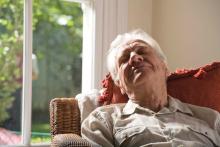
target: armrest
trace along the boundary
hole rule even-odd
[[[76,99],[72,98],[55,98],[50,101],[50,122],[52,139],[55,135],[60,134],[64,134],[71,133],[76,134],[80,136],[80,111],[78,106],[78,102]]]
[[[91,145],[86,140],[81,138],[79,135],[75,134],[57,134],[59,135],[55,135],[52,142],[51,147],[91,147]]]

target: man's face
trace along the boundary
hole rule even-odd
[[[119,85],[124,92],[128,93],[136,88],[139,88],[143,86],[154,86],[155,82],[165,82],[165,81],[167,74],[167,69],[165,64],[160,58],[153,48],[141,40],[135,40],[129,42],[119,50],[118,54],[116,58],[116,67],[118,71],[119,77]]]

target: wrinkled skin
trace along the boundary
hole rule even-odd
[[[126,93],[130,99],[136,103],[140,104],[141,106],[149,108],[157,112],[159,109],[167,104],[166,80],[169,73],[166,65],[161,59],[154,49],[145,42],[141,40],[133,40],[121,47],[118,53],[116,60],[116,65],[118,73],[119,79],[117,82],[120,88],[122,93]]]

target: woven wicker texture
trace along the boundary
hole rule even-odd
[[[54,147],[87,147],[91,146],[87,141],[81,138],[80,129],[81,125],[80,124],[80,111],[78,105],[78,101],[74,98],[55,98],[51,100],[50,105],[50,122],[52,141],[51,146]]]
[[[54,98],[50,103],[50,117],[51,133],[52,137],[57,134],[61,134],[72,133],[80,135],[80,111],[78,105],[78,101],[73,98]]]
[[[57,134],[59,135],[55,135],[53,139],[53,141],[51,145],[51,147],[90,147],[90,145],[87,141],[83,139],[79,136],[75,134]]]

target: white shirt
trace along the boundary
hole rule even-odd
[[[82,125],[82,137],[89,141],[93,146],[114,147],[120,146],[129,147],[145,146],[168,147],[184,146],[187,147],[207,147],[220,146],[220,113],[211,109],[183,103],[178,100],[171,97],[168,97],[169,106],[161,109],[160,111],[156,113],[146,108],[144,108],[130,101],[125,104],[117,104],[100,107],[91,113],[85,120]]]

